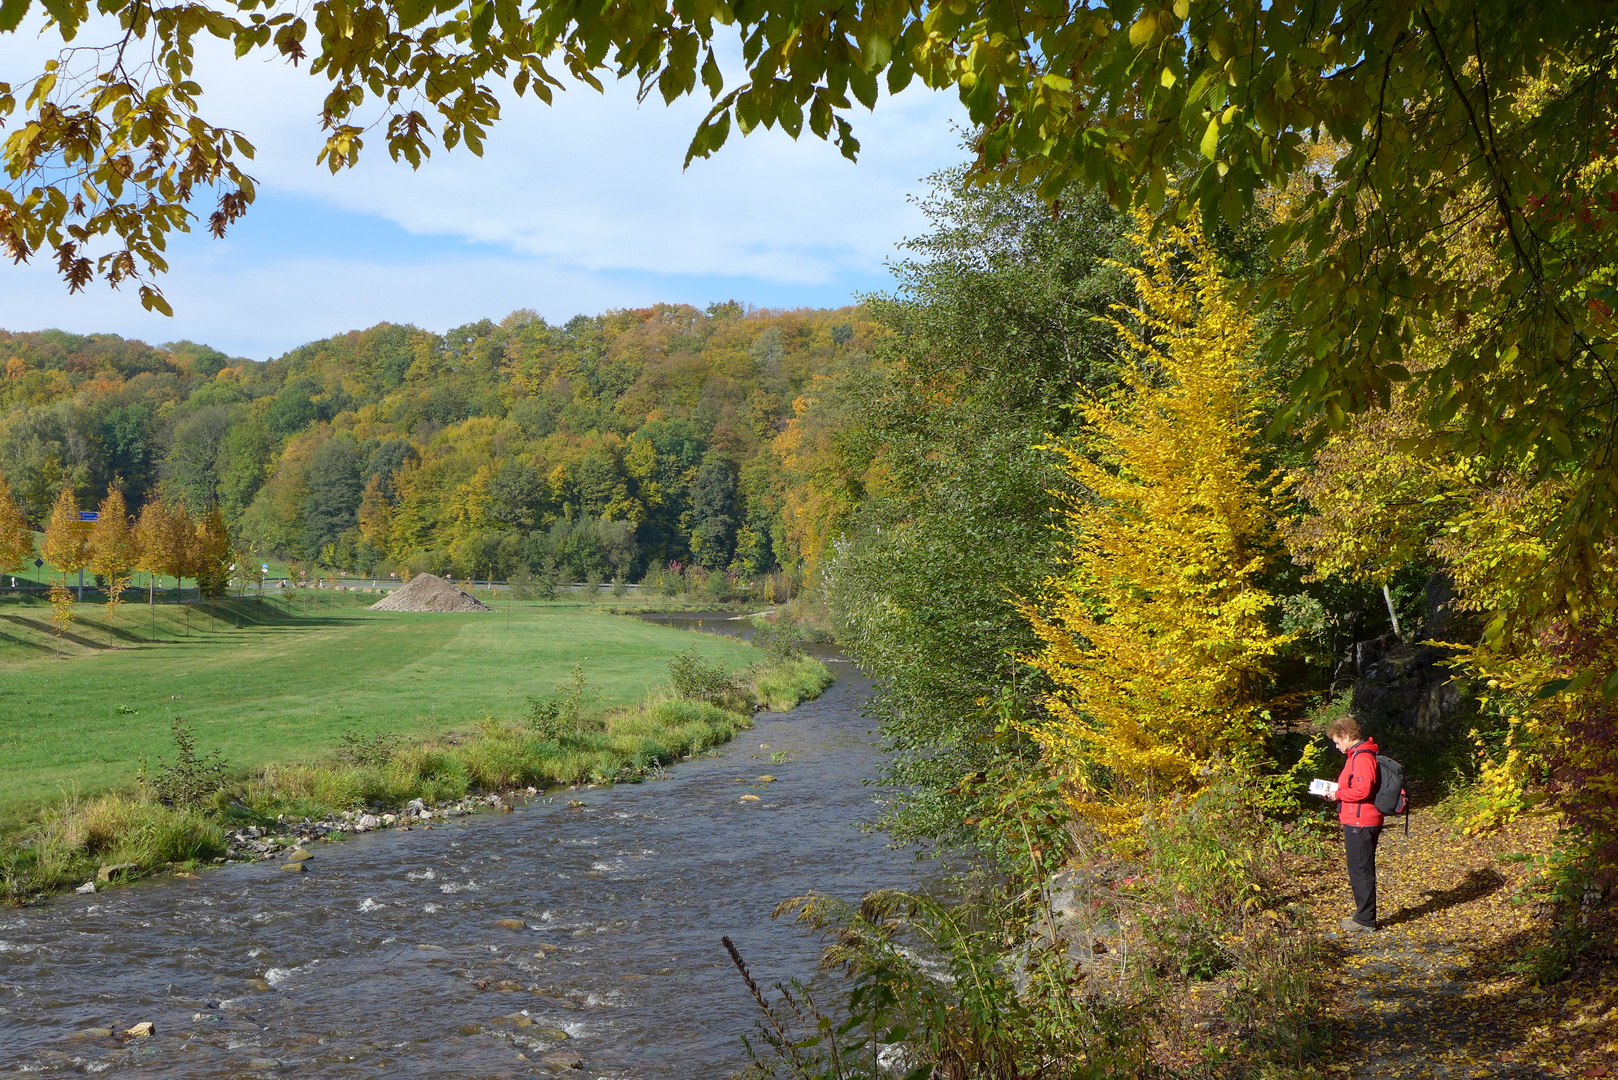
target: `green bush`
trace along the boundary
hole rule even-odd
[[[683,698],[713,703],[722,700],[736,691],[733,682],[723,669],[705,659],[694,646],[676,656],[669,664],[670,683],[675,694]]]

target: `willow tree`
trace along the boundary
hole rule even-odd
[[[1072,799],[1093,821],[1120,832],[1130,831],[1154,796],[1197,788],[1214,757],[1254,758],[1268,730],[1272,664],[1289,638],[1269,629],[1276,599],[1259,584],[1277,554],[1274,539],[1279,507],[1278,484],[1261,463],[1261,390],[1251,315],[1231,299],[1212,252],[1195,229],[1175,229],[1152,241],[1136,232],[1144,268],[1131,270],[1139,305],[1117,309],[1114,326],[1133,361],[1116,392],[1084,403],[1085,437],[1055,448],[1083,494],[1066,499],[1064,532],[1071,551],[1068,571],[1047,581],[1044,602],[1024,606],[1044,647],[1025,658],[1050,679],[1049,720],[1031,730],[1066,774]]]

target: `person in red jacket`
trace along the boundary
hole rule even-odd
[[[1373,802],[1379,780],[1377,761],[1378,747],[1373,739],[1363,736],[1355,717],[1348,715],[1332,720],[1326,734],[1347,759],[1338,779],[1338,788],[1331,798],[1338,802],[1340,822],[1343,826],[1348,874],[1356,906],[1355,916],[1341,920],[1341,928],[1348,932],[1376,931],[1377,927],[1376,900],[1376,854],[1384,818]]]

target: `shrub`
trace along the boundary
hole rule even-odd
[[[523,721],[528,728],[545,739],[561,739],[580,730],[583,725],[585,712],[600,696],[590,687],[581,665],[576,665],[571,675],[555,687],[556,693],[544,699],[532,699]]]
[[[735,691],[734,683],[722,668],[704,659],[695,646],[676,656],[669,665],[670,682],[675,694],[682,698],[711,702],[720,701]]]
[[[757,628],[752,638],[752,644],[764,651],[768,663],[784,663],[804,655],[800,645],[800,637],[796,623],[782,616],[772,620],[758,620],[755,624]]]
[[[228,766],[217,750],[201,755],[197,754],[194,732],[181,718],[175,717],[171,726],[171,736],[176,749],[176,757],[173,764],[160,759],[153,773],[146,774],[143,761],[139,781],[141,786],[151,797],[164,804],[182,806],[200,805],[216,794],[223,786]]]
[[[545,601],[557,599],[558,575],[553,565],[544,567],[538,575],[525,569],[513,575],[510,582],[513,598],[525,601]]]
[[[342,745],[336,750],[338,759],[348,765],[364,768],[381,768],[390,764],[400,745],[399,737],[391,732],[380,732],[368,737],[350,728],[341,734]]]

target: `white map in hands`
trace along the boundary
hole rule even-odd
[[[1331,798],[1337,793],[1339,785],[1334,782],[1327,781],[1323,779],[1313,779],[1310,784],[1309,793],[1326,798]]]

